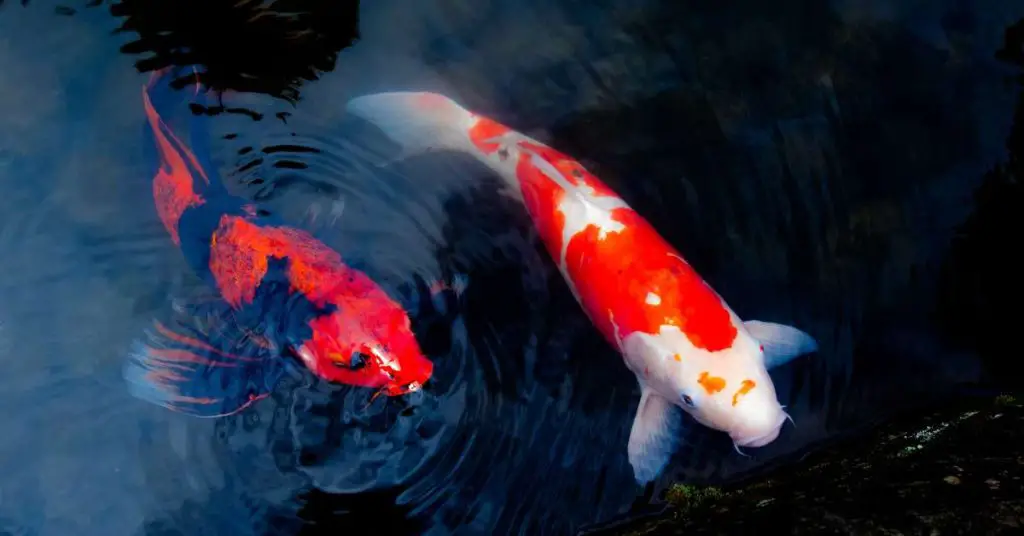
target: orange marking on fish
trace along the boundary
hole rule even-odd
[[[170,235],[174,244],[181,245],[177,227],[182,214],[189,208],[203,204],[204,200],[193,190],[194,179],[184,158],[189,158],[194,164],[197,160],[170,131],[154,108],[145,87],[143,92],[144,108],[155,138],[161,164],[153,180],[153,195],[159,218]],[[206,179],[198,165],[193,166]]]
[[[186,350],[168,349],[152,349],[151,353],[161,359],[174,362],[203,364],[215,367],[234,367],[237,365],[227,362],[212,361],[197,354]],[[173,365],[169,363],[165,365],[174,368]],[[180,369],[184,370],[185,366]]]
[[[180,395],[173,395],[173,401],[180,402],[184,402],[194,404],[202,404],[207,405],[216,403],[220,402],[220,399],[211,398],[207,397],[196,397]]]
[[[169,127],[167,130],[169,137],[183,150],[184,157],[188,159],[206,184],[209,184],[209,179],[204,168],[199,164],[198,159],[174,133]],[[198,95],[200,91],[199,75],[194,67],[193,72],[196,79],[194,86],[194,95]],[[151,85],[155,82],[156,78],[151,78],[149,84]],[[160,124],[163,124],[162,119]],[[146,95],[148,101],[148,95]]]
[[[710,376],[709,372],[705,371],[699,375],[698,382],[709,395],[722,391],[726,387],[726,382],[722,377]]]
[[[469,130],[469,137],[473,144],[481,151],[486,154],[490,154],[498,150],[500,146],[499,144],[488,140],[504,135],[510,131],[508,127],[483,116],[476,116],[476,123]]]
[[[754,381],[747,379],[741,382],[741,388],[733,395],[732,402],[732,406],[736,406],[740,398],[748,393],[755,388],[756,384]]]
[[[244,410],[250,407],[257,402],[269,396],[269,394],[262,394],[260,395],[250,394],[248,401],[237,408],[227,412],[208,416],[214,418],[223,417],[239,413]],[[174,396],[174,401],[195,404],[201,404],[208,405],[221,402],[221,399],[191,397],[179,395]]]
[[[682,358],[680,354],[676,353],[673,357],[677,362],[681,362],[682,360]]]
[[[147,372],[147,376],[148,380],[154,383],[164,385],[170,385],[176,382],[184,381],[185,377],[170,370],[166,369],[158,369]]]
[[[241,356],[219,350],[208,344],[199,340],[179,334],[168,328],[158,321],[156,321],[155,326],[158,332],[162,335],[170,339],[183,344],[188,345],[220,355],[226,357],[237,360],[255,362],[260,360],[258,359]]]

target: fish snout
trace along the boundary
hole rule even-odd
[[[394,368],[385,371],[388,381],[384,388],[385,393],[390,396],[399,396],[414,393],[423,389],[432,378],[433,364],[429,359],[417,353],[414,358],[403,360],[402,368]]]
[[[737,430],[730,433],[730,437],[737,446],[742,447],[746,447],[757,448],[765,446],[777,439],[781,432],[781,429],[789,417],[782,411],[776,422],[772,425],[766,428],[762,427],[755,427]]]

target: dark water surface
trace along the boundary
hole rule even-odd
[[[368,392],[307,381],[288,382],[244,414],[211,422],[174,414],[129,397],[120,372],[130,341],[196,282],[160,225],[150,199],[151,166],[143,156],[141,87],[146,77],[118,47],[135,38],[105,9],[84,9],[69,17],[55,16],[53,2],[3,6],[0,19],[0,344],[5,366],[0,385],[0,529],[19,535],[333,534],[360,527],[388,534],[564,534],[624,512],[643,491],[633,481],[624,449],[640,392],[633,377],[590,325],[538,244],[522,208],[495,194],[496,180],[478,165],[452,154],[433,154],[383,166],[397,151],[378,131],[343,113],[346,100],[367,92],[401,89],[438,90],[581,159],[678,247],[742,317],[790,323],[816,336],[822,351],[772,372],[781,398],[796,422],[775,443],[742,458],[723,435],[696,428],[659,484],[728,482],[889,415],[988,381],[993,370],[978,339],[990,332],[958,330],[1022,287],[950,255],[983,250],[950,247],[959,227],[975,210],[974,190],[1005,160],[1017,89],[1007,80],[1014,68],[995,59],[1006,29],[1024,15],[1024,1],[796,1],[727,3],[648,1],[377,0],[361,7],[358,43],[340,52],[334,70],[305,85],[298,106],[260,94],[227,94],[224,106],[257,111],[264,119],[228,112],[210,118],[214,156],[230,188],[300,223],[310,209],[344,203],[326,241],[388,289],[467,273],[470,282],[455,319],[421,308],[413,322],[436,366],[433,386],[424,394],[365,407]],[[1019,220],[989,229],[987,233],[1020,230]],[[977,287],[957,286],[969,271]]]

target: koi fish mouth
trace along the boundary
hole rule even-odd
[[[791,419],[784,411],[777,424],[767,432],[759,435],[733,435],[732,438],[736,447],[743,447],[758,448],[769,444],[780,436],[781,429],[787,420]]]
[[[735,446],[756,448],[765,446],[773,441],[779,436],[781,429],[781,424],[779,427],[772,430],[765,434],[759,436],[734,439]]]
[[[372,404],[379,396],[384,395],[391,397],[400,396],[416,392],[422,389],[423,385],[419,382],[414,381],[408,384],[402,385],[389,385],[379,388],[370,398],[367,404]]]
[[[382,389],[387,396],[399,396],[416,392],[421,390],[424,386],[419,382],[415,381],[404,385],[390,385]]]

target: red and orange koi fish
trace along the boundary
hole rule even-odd
[[[348,111],[373,123],[403,148],[403,157],[434,149],[468,153],[502,177],[511,195],[524,203],[542,240],[579,303],[600,332],[623,355],[626,366],[637,376],[642,393],[628,443],[628,457],[638,482],[647,483],[661,473],[676,448],[679,430],[673,406],[679,406],[703,425],[728,433],[736,446],[759,447],[774,441],[788,417],[778,400],[767,370],[818,348],[814,338],[790,326],[752,320],[744,322],[655,229],[602,182],[571,157],[488,118],[467,110],[446,96],[422,92],[396,92],[367,95],[351,100]]]
[[[346,265],[339,254],[308,233],[269,216],[258,215],[255,206],[227,193],[208,157],[203,118],[193,117],[189,148],[167,124],[167,111],[190,94],[200,99],[205,96],[197,80],[194,92],[170,88],[168,71],[152,75],[141,96],[159,161],[153,181],[153,197],[159,218],[193,270],[216,290],[234,320],[246,316],[259,319],[242,330],[253,334],[270,356],[241,356],[221,350],[208,333],[181,333],[158,322],[145,343],[136,341],[124,373],[134,395],[168,408],[197,416],[212,417],[235,413],[270,393],[278,378],[282,357],[294,356],[318,377],[331,382],[377,389],[377,394],[400,395],[420,389],[431,376],[434,364],[422,354],[405,310],[365,274]]]

